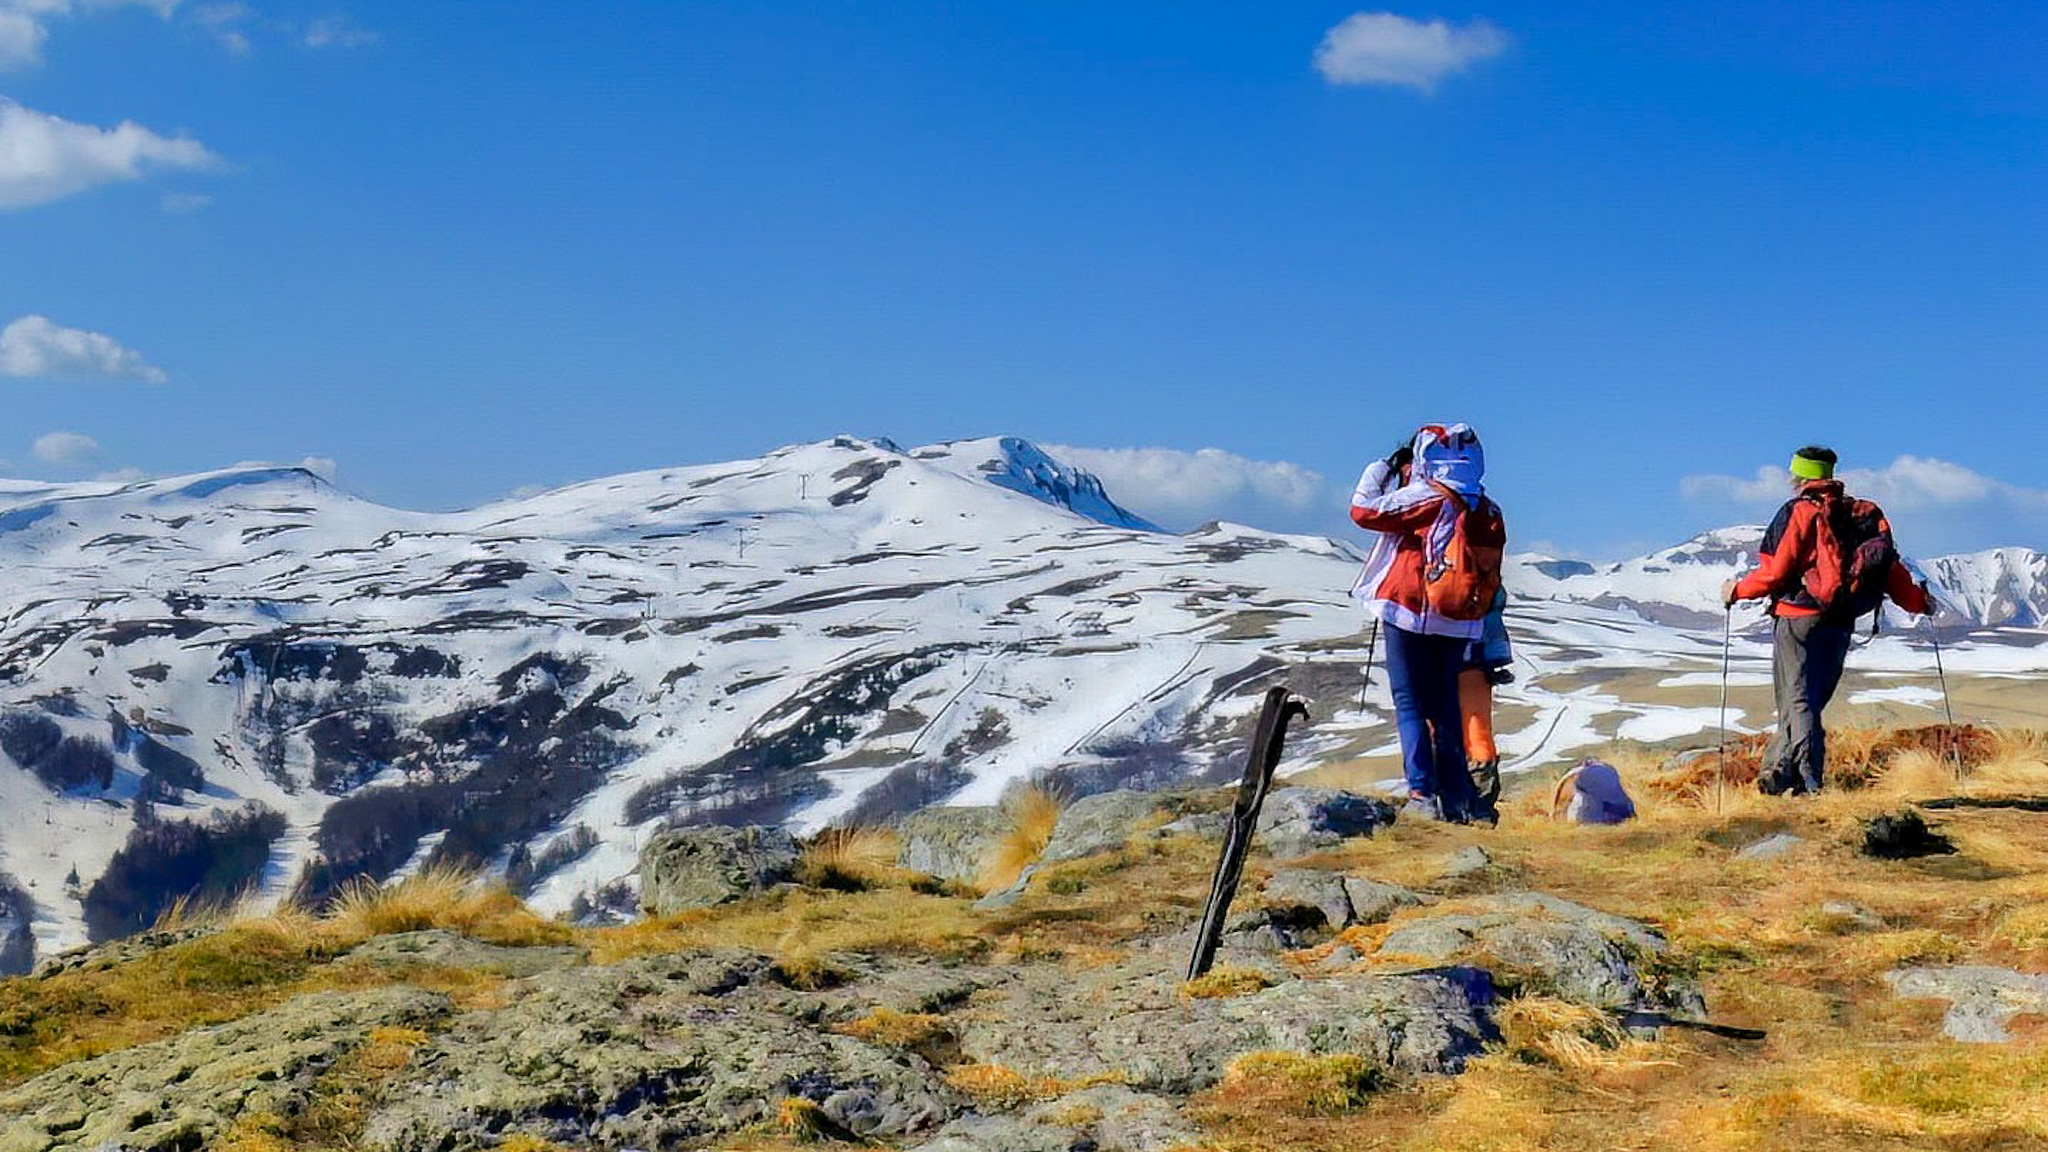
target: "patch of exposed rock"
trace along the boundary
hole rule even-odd
[[[1292,859],[1337,847],[1346,839],[1371,835],[1395,821],[1395,809],[1384,800],[1330,788],[1310,787],[1291,787],[1274,790],[1264,801],[1255,828],[1254,845],[1263,845],[1275,858]]]
[[[470,970],[513,977],[525,977],[581,964],[585,955],[581,949],[564,946],[511,947],[484,943],[450,931],[431,929],[372,938],[349,952],[345,958],[401,967],[412,965],[429,965]]]
[[[1400,974],[1351,974],[1288,981],[1246,996],[1195,1000],[1182,995],[1176,956],[1162,953],[1092,972],[1073,973],[1054,968],[1026,969],[999,992],[986,993],[954,1018],[963,1053],[971,1060],[1004,1065],[1027,1073],[1066,1077],[1106,1074],[1124,1075],[1135,1088],[1181,1096],[1215,1084],[1230,1061],[1247,1052],[1276,1049],[1322,1054],[1355,1053],[1386,1072],[1455,1073],[1494,1033],[1486,1011],[1492,1000],[1491,982],[1483,971],[1456,967]]]
[[[1940,998],[1951,1002],[1943,1024],[1944,1034],[1955,1040],[1973,1043],[2002,1043],[2012,1039],[2007,1027],[2014,1017],[2022,1015],[2048,1015],[2048,975],[2022,973],[1993,966],[1971,965],[1967,966],[1911,968],[1887,973],[1885,978],[1899,998]]]
[[[793,878],[799,855],[797,841],[784,829],[760,826],[747,827],[697,826],[665,830],[649,841],[640,852],[641,909],[652,915],[663,915],[720,904],[758,894]]]
[[[363,992],[313,994],[295,998],[269,1011],[164,1040],[68,1064],[0,1093],[0,1115],[10,1119],[0,1134],[0,1152],[94,1152],[107,1147],[133,1152],[184,1152],[209,1146],[244,1113],[290,1113],[305,1107],[317,1077],[379,1026],[424,1024],[447,1013],[450,1002],[443,996],[406,987]]]
[[[946,880],[970,884],[979,878],[990,853],[1008,829],[1009,820],[1000,809],[992,806],[929,807],[905,817],[897,826],[902,842],[897,864],[905,869]]]
[[[1465,900],[1468,911],[1421,918],[1399,926],[1384,939],[1379,954],[1389,959],[1410,959],[1428,964],[1467,963],[1483,967],[1507,985],[1566,998],[1595,1007],[1619,1009],[1680,1009],[1697,1014],[1700,1001],[1695,989],[1666,977],[1657,963],[1669,950],[1663,937],[1634,921],[1540,893],[1511,893]]]
[[[932,1068],[919,1058],[883,1049],[818,1027],[818,1001],[778,985],[766,958],[740,952],[648,957],[612,966],[546,973],[513,986],[509,1005],[460,1017],[416,1057],[368,1122],[369,1143],[396,1152],[443,1152],[480,1146],[477,1133],[519,1131],[563,1143],[611,1148],[671,1147],[774,1120],[783,1100],[797,1097],[817,1105],[835,1127],[860,1138],[896,1137],[936,1127],[958,1109]]]

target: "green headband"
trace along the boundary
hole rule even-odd
[[[1832,478],[1834,467],[1825,461],[1794,454],[1791,460],[1790,470],[1793,475],[1808,480],[1820,480]]]

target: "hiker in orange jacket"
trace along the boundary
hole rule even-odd
[[[1428,557],[1438,556],[1468,507],[1484,509],[1498,519],[1483,491],[1484,456],[1476,433],[1466,424],[1424,426],[1411,441],[1411,477],[1406,484],[1390,484],[1401,464],[1393,458],[1369,466],[1352,498],[1351,517],[1356,526],[1379,535],[1352,592],[1382,624],[1386,641],[1388,679],[1394,702],[1409,796],[1406,814],[1463,823],[1472,820],[1476,798],[1465,755],[1458,682],[1468,644],[1483,637],[1483,619],[1456,619],[1432,607]]]
[[[1890,526],[1874,503],[1851,500],[1834,473],[1839,456],[1830,449],[1816,445],[1799,448],[1789,464],[1794,496],[1783,505],[1766,532],[1756,569],[1723,585],[1724,603],[1768,597],[1774,622],[1773,680],[1778,724],[1764,753],[1758,787],[1767,794],[1816,792],[1823,786],[1826,739],[1821,717],[1842,676],[1858,615],[1878,610],[1886,597],[1910,613],[1932,615],[1938,606],[1925,585],[1917,584],[1891,544]]]

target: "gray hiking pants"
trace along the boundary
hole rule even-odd
[[[1817,792],[1823,785],[1826,741],[1821,716],[1840,683],[1853,636],[1854,623],[1833,623],[1817,617],[1780,617],[1775,620],[1773,675],[1778,725],[1763,755],[1759,789],[1768,794]]]

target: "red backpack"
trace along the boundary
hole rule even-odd
[[[1450,487],[1434,480],[1430,481],[1456,509],[1456,519],[1439,553],[1425,556],[1425,583],[1428,606],[1433,613],[1457,621],[1477,621],[1486,618],[1500,589],[1506,539],[1504,522],[1497,504],[1481,495],[1472,503]]]
[[[1853,618],[1877,611],[1885,597],[1892,565],[1899,560],[1888,521],[1880,507],[1871,501],[1851,498],[1838,492],[1810,496],[1820,507],[1815,519],[1816,537],[1814,561],[1801,580],[1805,591],[1826,614]]]

